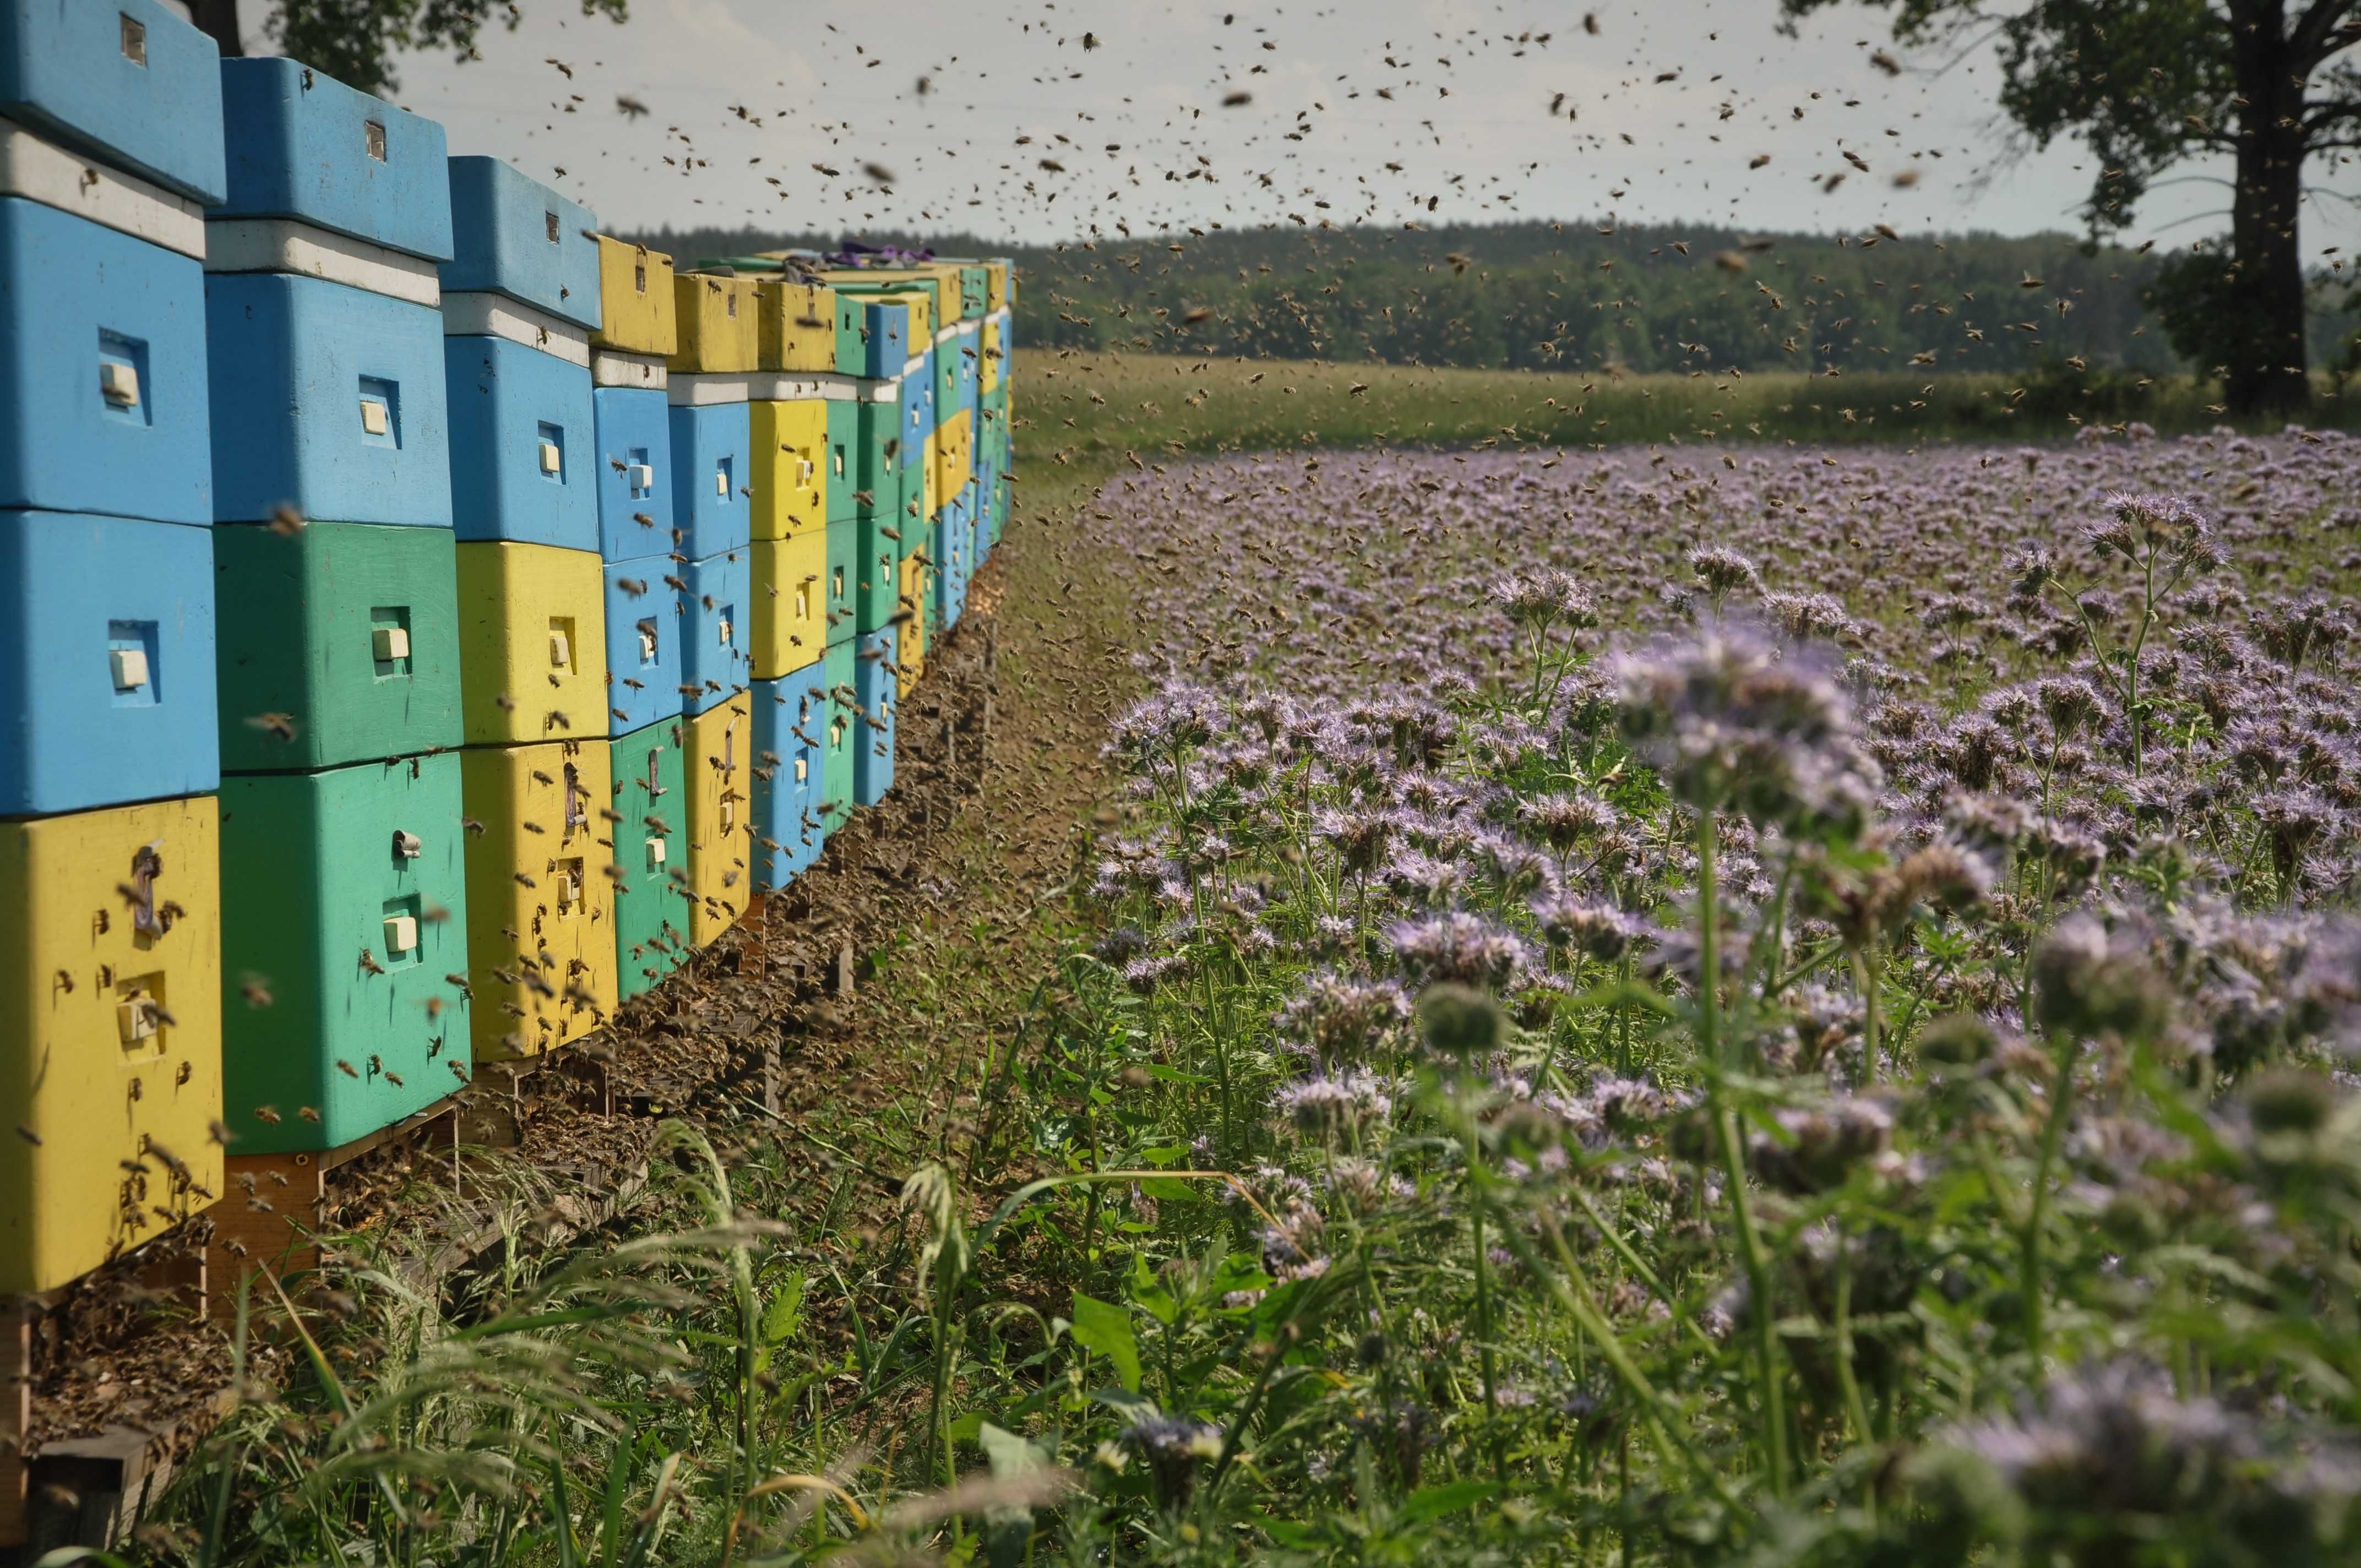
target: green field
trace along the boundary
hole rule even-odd
[[[1071,466],[1099,455],[1142,456],[1309,445],[1416,444],[1591,446],[1643,444],[1718,447],[1765,443],[2040,443],[2070,439],[2081,425],[2144,422],[2164,434],[2228,424],[2213,388],[2185,378],[2107,375],[2054,379],[1954,375],[1936,377],[1693,374],[1620,377],[1290,361],[1191,360],[1163,356],[1061,353],[1020,356],[1016,392],[1024,484],[1036,485],[1042,464]],[[2323,379],[2314,421],[2323,428],[2361,423],[2361,399],[2340,399]]]

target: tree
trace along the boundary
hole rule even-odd
[[[1893,32],[1905,44],[1960,44],[1982,27],[1998,33],[2004,73],[2001,107],[2039,147],[2061,136],[2080,136],[2099,163],[2084,212],[2093,236],[2128,224],[2136,202],[2168,169],[2196,154],[2228,152],[2234,160],[2229,253],[2180,269],[2183,293],[2203,298],[2215,314],[2196,338],[2223,354],[2226,402],[2238,413],[2296,412],[2310,401],[2305,354],[2305,287],[2297,238],[2304,166],[2311,157],[2361,148],[2361,73],[2345,52],[2361,38],[2358,0],[1863,0],[1895,11]],[[1839,0],[1780,0],[1789,22]],[[2201,374],[2217,363],[2199,350]]]
[[[523,18],[521,7],[505,0],[274,0],[268,29],[282,52],[359,90],[382,95],[396,89],[391,58],[399,51],[451,47],[462,60],[476,58],[476,38],[492,11],[500,11],[507,28],[512,32]],[[238,0],[191,0],[192,17],[216,41],[225,57],[243,54]],[[625,21],[630,0],[579,0],[582,16]]]

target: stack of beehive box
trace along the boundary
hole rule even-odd
[[[214,46],[151,0],[91,6],[0,2],[0,1295],[49,1289],[86,1272],[214,1201],[222,1191],[219,888],[212,458],[206,392],[203,208],[225,193]]]
[[[758,344],[755,285],[732,274],[676,272],[673,282],[677,341],[667,364],[675,565],[682,605],[679,700],[686,861],[677,881],[689,945],[700,948],[729,928],[747,908],[753,890],[751,790],[754,747],[748,651],[752,640],[752,601],[750,399]]]
[[[445,268],[442,365],[454,428],[448,498],[456,521],[465,751],[461,760],[467,817],[468,970],[475,982],[474,1055],[478,1062],[536,1056],[595,1028],[619,1001],[615,916],[616,837],[609,829],[609,630],[603,594],[589,332],[600,321],[596,247],[586,211],[497,160],[466,157],[448,165],[455,256]]]
[[[931,301],[920,291],[877,289],[856,278],[847,289],[835,290],[834,348],[839,372],[853,378],[851,409],[837,420],[850,450],[832,434],[831,448],[852,472],[855,487],[848,498],[831,497],[830,538],[846,539],[869,592],[856,594],[831,634],[825,679],[832,702],[830,731],[850,776],[831,782],[831,795],[850,806],[875,805],[893,785],[896,712],[924,654],[907,598],[928,517],[923,453],[933,428],[935,406],[928,363],[916,346],[928,335]]]
[[[986,260],[986,309],[979,334],[978,405],[975,447],[977,501],[975,561],[979,567],[998,541],[1005,527],[1011,497],[1007,475],[1013,450],[1010,419],[1010,356],[1014,348],[1013,316],[1016,286],[1013,265],[1005,259]]]
[[[606,718],[610,748],[616,874],[613,919],[620,997],[636,996],[656,984],[689,951],[687,914],[682,890],[686,863],[686,791],[682,762],[681,575],[675,564],[667,362],[676,345],[673,272],[668,257],[600,236],[596,242],[600,320],[592,334],[595,477],[609,665]]]
[[[839,500],[849,504],[857,481],[850,452],[830,446],[831,410],[852,415],[853,382],[835,374],[832,292],[783,277],[758,280],[758,369],[750,385],[752,610],[751,699],[753,728],[753,862],[758,888],[781,887],[816,861],[830,827],[826,816],[829,707],[825,674],[826,653],[839,632],[852,629],[842,607],[867,576],[847,554],[857,543],[853,530],[835,521]]]
[[[957,263],[931,262],[906,267],[872,266],[829,273],[840,293],[923,301],[923,318],[914,310],[910,350],[913,373],[923,380],[919,458],[923,496],[903,592],[913,611],[911,639],[919,646],[904,653],[909,681],[922,672],[924,641],[940,634],[958,619],[951,597],[961,590],[970,565],[967,544],[959,537],[968,513],[974,352],[965,349],[970,337],[966,270]],[[981,269],[974,276],[976,314],[981,315]]]
[[[235,989],[224,1010],[227,1124],[237,1157],[335,1147],[426,1107],[467,1078],[469,1015],[461,787],[458,632],[437,268],[451,253],[442,128],[282,60],[230,60],[220,74],[229,156],[227,197],[209,223],[206,292],[215,471],[217,590],[226,608],[221,638],[224,964]]]

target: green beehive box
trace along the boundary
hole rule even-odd
[[[856,501],[856,515],[889,514],[895,509],[906,481],[923,479],[918,467],[919,455],[906,450],[908,444],[901,430],[902,409],[898,398],[887,401],[865,395],[856,402],[858,428],[856,492],[867,498],[865,505]],[[865,394],[886,383],[868,382],[862,388]]]
[[[961,319],[980,319],[987,313],[988,278],[987,269],[981,265],[962,265],[961,271]]]
[[[856,708],[857,640],[849,640],[829,647],[821,668],[829,696],[827,729],[821,738],[826,751],[822,816],[829,834],[842,828],[852,810],[856,746],[860,743],[861,728]]]
[[[857,526],[853,597],[854,622],[858,634],[868,635],[892,623],[898,604],[898,541],[891,535],[894,520],[883,514],[862,517]]]
[[[264,524],[216,525],[214,532],[219,621],[216,655],[224,773],[321,769],[456,746],[462,740],[454,532],[446,528],[315,522],[290,533]]]
[[[895,373],[907,358],[923,350],[924,345],[913,342],[912,307],[906,303],[880,298],[894,290],[883,285],[847,284],[837,289],[834,306],[836,369],[839,374],[873,378]]]
[[[397,1122],[463,1087],[470,1058],[470,996],[450,979],[468,967],[460,761],[456,753],[354,764],[328,771],[225,776],[220,790],[225,1120],[237,1155],[335,1148]]]
[[[865,373],[867,357],[863,307],[867,302],[857,295],[840,292],[835,297],[834,315],[835,332],[835,372],[840,375],[860,376]]]
[[[827,521],[851,520],[858,516],[856,493],[861,488],[862,426],[863,403],[856,400],[839,399],[827,401],[827,468],[826,506]]]
[[[906,559],[918,553],[928,540],[930,521],[925,504],[926,478],[923,461],[905,465],[901,477],[900,494],[901,499],[893,526],[899,538],[895,541],[900,558]]]
[[[686,799],[680,720],[669,718],[613,740],[610,748],[614,810],[621,819],[613,824],[617,880],[614,921],[618,952],[619,996],[626,999],[647,992],[676,967],[690,949],[685,927],[685,905],[673,873],[686,874]]]
[[[826,643],[829,647],[852,639],[856,631],[856,589],[859,579],[859,541],[862,529],[874,527],[874,513],[866,510],[858,520],[831,522],[827,531],[826,571],[823,584],[826,594]]]

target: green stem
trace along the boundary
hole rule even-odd
[[[1863,1083],[1872,1084],[1878,1082],[1881,1068],[1880,1012],[1880,988],[1869,948],[1865,945],[1851,948],[1849,956],[1857,990],[1861,992],[1864,1004],[1864,1051]]]
[[[1560,1266],[1554,1277],[1555,1288],[1582,1331],[1588,1335],[1639,1409],[1659,1457],[1668,1467],[1678,1463],[1727,1508],[1738,1510],[1741,1506],[1727,1479],[1684,1438],[1679,1429],[1667,1421],[1664,1399],[1623,1346],[1614,1328],[1594,1299],[1559,1225],[1552,1216],[1540,1216]]]
[[[1837,1367],[1848,1415],[1860,1442],[1866,1444],[1875,1440],[1855,1370],[1850,1312],[1850,1237],[1841,1225],[1836,1227],[1837,1244],[1834,1331],[1837,1343]],[[1874,1476],[1865,1484],[1865,1507],[1873,1522],[1877,1511]]]
[[[2045,1124],[2024,1236],[2020,1278],[2028,1347],[2034,1376],[2038,1376],[2044,1354],[2045,1324],[2041,1289],[2044,1245],[2049,1181],[2070,1109],[2074,1091],[2072,1047],[2070,1043],[2059,1053],[2058,1082],[2049,1116]]]
[[[1752,1211],[1737,1118],[1726,1099],[1718,1014],[1719,983],[1718,896],[1715,872],[1717,822],[1710,807],[1699,811],[1698,838],[1700,916],[1698,1031],[1708,1110],[1717,1135],[1751,1294],[1761,1399],[1762,1439],[1773,1497],[1785,1497],[1788,1468],[1782,1364],[1767,1257]]]
[[[1488,1261],[1485,1241],[1482,1154],[1471,1116],[1466,1135],[1479,1358],[1484,1390],[1486,1434],[1497,1481],[1507,1485],[1505,1453],[1498,1420],[1496,1362]]]

